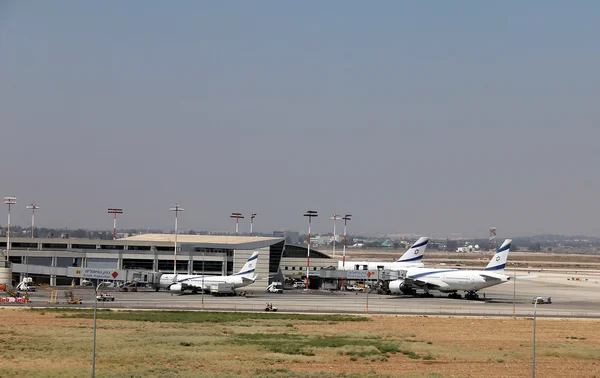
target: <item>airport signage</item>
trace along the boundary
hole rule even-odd
[[[111,269],[80,268],[73,268],[69,267],[67,274],[70,277],[84,278],[93,279],[110,280],[125,279],[126,274],[122,271]]]
[[[0,298],[0,303],[27,303],[30,301],[26,298],[21,298],[7,297],[5,298]]]
[[[371,277],[375,278],[377,271],[360,270],[349,270],[345,272],[347,273],[347,274],[346,278],[352,280],[366,280],[371,278]]]

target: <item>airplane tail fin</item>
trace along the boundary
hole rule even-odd
[[[485,269],[487,271],[503,271],[506,265],[507,260],[511,245],[512,240],[507,238],[497,251],[496,253],[490,261]]]
[[[399,262],[418,262],[422,261],[423,257],[429,241],[429,237],[421,237],[405,252],[401,258],[396,261]]]
[[[259,252],[255,251],[247,261],[245,264],[238,273],[234,274],[237,276],[242,276],[240,277],[245,278],[254,280],[256,279],[255,272],[257,262],[259,254]]]

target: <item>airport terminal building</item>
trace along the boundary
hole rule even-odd
[[[230,275],[239,271],[254,251],[260,252],[256,269],[257,281],[246,288],[256,290],[265,289],[271,281],[301,279],[306,276],[306,267],[307,247],[297,245],[286,245],[285,238],[275,237],[221,236],[203,235],[177,235],[177,256],[174,260],[175,242],[175,234],[145,234],[114,240],[101,240],[66,238],[28,238],[10,237],[10,251],[7,251],[7,237],[0,238],[0,248],[13,265],[12,281],[17,283],[26,275],[34,278],[36,284],[46,283],[51,286],[72,284],[73,278],[62,275],[67,267],[125,270],[141,270],[168,273],[173,273],[174,264],[178,274]],[[311,249],[311,276],[322,268],[337,266],[337,262],[325,254]]]

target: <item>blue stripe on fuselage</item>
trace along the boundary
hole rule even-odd
[[[426,272],[413,275],[408,275],[407,278],[416,278],[434,274],[441,273],[457,271],[459,270],[454,269],[450,269],[448,270],[441,270]]]

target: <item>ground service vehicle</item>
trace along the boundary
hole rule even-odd
[[[363,291],[363,290],[360,286],[356,285],[351,285],[353,286],[346,286],[346,290],[349,291]]]
[[[221,296],[228,295],[230,296],[235,295],[234,286],[234,284],[230,283],[217,283],[219,284],[214,284],[210,286],[210,294],[214,296]]]
[[[272,293],[277,293],[282,294],[283,292],[283,284],[280,282],[272,282],[267,288],[267,292]]]
[[[305,288],[305,283],[303,282],[294,282],[293,287],[293,288],[297,289],[301,289]]]
[[[275,312],[277,311],[277,307],[273,307],[272,303],[267,303],[265,309],[265,311],[270,311]]]
[[[534,297],[531,303],[533,304],[537,303],[538,304],[551,304],[552,302],[551,297]]]
[[[97,294],[96,299],[99,301],[113,301],[115,300],[114,296],[113,296],[109,294],[103,293],[98,295]]]

